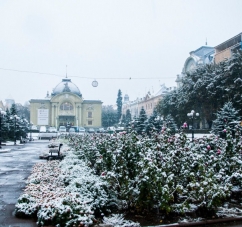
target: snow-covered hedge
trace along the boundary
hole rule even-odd
[[[28,180],[28,184],[23,195],[19,199],[16,205],[16,216],[26,215],[30,216],[37,215],[39,225],[53,224],[61,226],[89,226],[97,222],[96,218],[107,214],[117,209],[121,210],[130,209],[140,212],[147,212],[158,211],[168,213],[173,211],[180,212],[191,210],[215,210],[227,200],[233,191],[241,189],[242,169],[241,155],[242,151],[242,144],[239,134],[233,139],[228,128],[226,141],[214,135],[198,139],[192,142],[181,132],[178,136],[170,135],[164,128],[161,133],[154,133],[149,136],[139,136],[134,132],[127,134],[123,133],[114,135],[96,134],[83,136],[73,135],[68,138],[68,143],[72,148],[62,162],[50,161],[45,163],[37,164]],[[109,222],[119,222],[114,220],[116,216],[112,216]],[[129,224],[135,226],[137,222]],[[103,221],[108,222],[106,217]]]
[[[37,215],[38,221],[38,225],[55,224],[59,224],[59,226],[85,226],[92,225],[96,221],[94,213],[96,211],[100,212],[105,211],[112,205],[111,193],[108,193],[107,186],[107,182],[92,173],[92,171],[89,167],[85,166],[84,162],[80,160],[70,152],[65,159],[65,160],[60,163],[57,161],[49,161],[45,163],[36,164],[31,175],[28,179],[28,184],[23,195],[18,200],[15,211],[17,216],[30,216]]]
[[[70,141],[76,151],[76,155],[83,160],[99,175],[108,182],[110,186],[120,201],[125,201],[126,207],[134,209],[138,211],[151,210],[154,208],[168,212],[175,211],[184,211],[192,207],[200,208],[209,210],[214,209],[222,204],[231,194],[231,190],[236,187],[241,188],[241,139],[238,134],[234,140],[227,128],[227,140],[221,139],[214,135],[197,139],[192,144],[183,132],[178,136],[172,136],[164,130],[159,134],[154,133],[150,137],[146,136],[141,137],[134,133],[126,134],[118,134],[113,136],[105,135],[96,135],[84,137],[71,137]]]

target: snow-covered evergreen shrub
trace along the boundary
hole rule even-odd
[[[216,115],[216,119],[213,122],[212,133],[217,134],[221,134],[219,135],[225,134],[227,126],[231,126],[231,122],[234,122],[239,120],[238,112],[233,106],[232,102],[228,102],[224,104],[224,106],[214,115]]]
[[[235,158],[237,149],[229,133],[227,133],[227,141],[222,140],[213,135],[196,140],[192,143],[187,139],[185,134],[182,132],[177,136],[171,136],[165,127],[160,134],[154,133],[150,136],[137,136],[135,132],[128,134],[109,136],[105,135],[99,136],[93,136],[88,140],[82,137],[76,139],[80,141],[76,147],[78,157],[86,161],[87,164],[91,165],[95,172],[108,182],[110,186],[117,194],[116,194],[120,201],[125,201],[129,208],[136,209],[137,211],[150,210],[156,208],[168,212],[179,209],[181,211],[194,204],[197,208],[214,209],[221,204],[230,195],[232,186],[238,185],[240,175],[225,171],[233,167],[239,173],[240,159]],[[231,162],[231,157],[236,159],[236,165]]]
[[[182,131],[177,135],[171,135],[164,127],[159,134],[153,131],[149,136],[140,136],[136,132],[107,135],[103,134],[99,135],[72,136],[68,138],[72,150],[68,152],[63,162],[52,161],[36,164],[31,175],[28,179],[28,184],[23,195],[19,199],[16,205],[16,215],[33,215],[37,213],[39,225],[50,224],[58,224],[62,226],[85,225],[89,226],[95,223],[96,215],[103,215],[113,211],[113,208],[123,210],[131,209],[137,212],[151,212],[155,209],[165,213],[174,212],[184,212],[190,210],[215,210],[227,200],[233,191],[241,190],[242,168],[242,162],[241,158],[242,148],[241,136],[236,131],[234,139],[228,126],[226,134],[226,139],[222,139],[215,135],[208,136],[190,141]]]
[[[63,226],[71,226],[80,224],[88,226],[93,224],[95,220],[94,212],[108,212],[110,207],[115,206],[115,199],[110,191],[109,193],[107,182],[96,175],[94,175],[92,170],[80,159],[70,151],[63,162],[51,161],[35,165],[32,175],[28,179],[28,185],[25,190],[25,194],[19,198],[15,211],[17,216],[29,216],[37,213],[38,225],[45,225],[49,224]]]

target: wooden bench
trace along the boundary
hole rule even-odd
[[[59,146],[54,145],[50,147],[52,148],[49,149],[49,154],[47,158],[47,160],[59,159],[62,160],[63,158],[63,157],[60,152],[61,145],[62,146],[64,145],[62,144],[57,145]]]

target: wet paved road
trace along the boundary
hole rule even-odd
[[[49,141],[34,141],[24,145],[10,146],[3,147],[3,149],[11,149],[10,151],[4,152],[0,151],[0,227],[36,227],[35,220],[23,219],[16,218],[13,214],[14,210],[15,204],[18,198],[22,193],[25,186],[25,182],[28,176],[30,175],[32,167],[35,163],[47,161],[45,160],[39,159],[39,156],[43,150],[46,150],[49,143]]]

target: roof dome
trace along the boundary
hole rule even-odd
[[[52,95],[56,95],[64,92],[68,92],[73,93],[79,96],[83,96],[82,95],[79,89],[75,84],[71,82],[71,79],[66,78],[61,80],[63,81],[59,83],[53,90]]]

